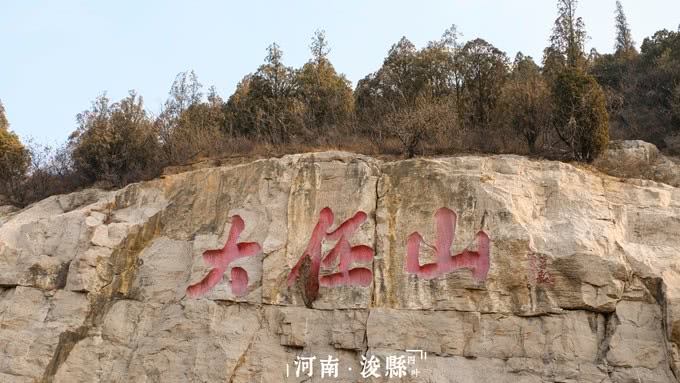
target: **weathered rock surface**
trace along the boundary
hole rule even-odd
[[[638,140],[630,140],[628,141],[620,141],[611,143],[606,153],[596,160],[595,166],[599,169],[610,175],[627,178],[639,178],[652,180],[680,188],[680,159],[662,154],[656,146],[650,143]],[[680,153],[677,146],[680,141],[680,136],[675,137],[669,136],[667,142],[667,151],[676,155]]]
[[[666,144],[666,148],[670,153],[675,154],[680,154],[680,134],[673,134],[675,135],[670,135],[665,138],[664,139],[664,143]]]
[[[678,382],[680,369],[680,189],[653,181],[621,180],[558,162],[534,161],[516,156],[438,158],[388,162],[350,153],[330,152],[290,156],[176,174],[111,192],[92,190],[49,198],[20,211],[0,212],[0,382],[247,382],[320,381],[494,382]],[[374,248],[374,258],[358,257],[350,266],[371,269],[369,285],[343,283],[333,287],[322,284],[312,308],[306,308],[298,286],[287,287],[288,274],[304,253],[324,207],[333,209],[332,230],[362,210],[367,218],[347,239],[351,245]],[[475,279],[467,267],[428,280],[406,272],[407,237],[417,231],[428,244],[420,248],[420,265],[434,261],[435,238],[441,234],[432,215],[443,206],[458,213],[451,254],[478,247],[474,235],[481,229],[490,237],[490,267],[486,280]],[[219,283],[204,298],[188,298],[185,288],[200,281],[211,268],[202,257],[204,251],[225,247],[235,215],[246,224],[237,241],[258,243],[262,251],[231,262]],[[402,355],[407,363],[404,378],[386,378],[386,363]],[[313,377],[296,376],[296,357],[315,357]],[[362,356],[380,361],[379,378],[362,378]],[[338,358],[338,378],[322,378],[320,360]],[[231,274],[237,266],[248,273],[244,294],[238,294],[239,280]],[[324,256],[342,239],[326,236],[320,247]],[[322,279],[344,267],[336,262],[320,272]]]

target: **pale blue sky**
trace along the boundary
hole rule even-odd
[[[92,100],[104,90],[114,101],[124,97],[129,89],[135,89],[144,97],[148,111],[157,113],[176,74],[181,71],[194,69],[205,88],[213,84],[226,100],[239,80],[262,63],[267,45],[276,40],[283,49],[285,64],[299,66],[309,59],[309,40],[316,29],[325,29],[331,45],[330,57],[337,70],[346,74],[353,83],[379,68],[390,46],[405,35],[419,47],[438,37],[450,24],[457,24],[466,41],[480,36],[505,51],[512,59],[518,49],[539,59],[548,39],[556,11],[555,0],[445,0],[431,1],[375,0],[313,1],[309,0],[227,1],[152,1],[0,0],[0,98],[5,105],[12,129],[25,139],[31,136],[44,143],[63,142],[75,128],[75,115],[89,107]],[[622,0],[637,43],[662,28],[675,30],[680,22],[680,0]],[[614,38],[614,0],[581,0],[579,13],[584,19],[591,39],[588,44],[602,52],[611,52]]]

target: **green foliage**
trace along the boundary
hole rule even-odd
[[[463,87],[464,107],[460,110],[464,114],[468,129],[474,129],[480,132],[480,137],[487,135],[491,126],[492,112],[495,108],[508,75],[508,59],[505,53],[482,39],[476,39],[467,43],[461,51],[460,58]]]
[[[225,132],[230,136],[246,136],[253,137],[257,131],[256,124],[256,120],[253,113],[254,106],[250,98],[251,94],[250,89],[252,74],[245,77],[238,83],[234,92],[229,98],[226,104],[226,121]]]
[[[430,42],[425,48],[418,50],[405,36],[392,46],[380,69],[376,72],[359,81],[355,94],[359,113],[367,115],[375,114],[379,116],[384,105],[413,105],[422,97],[438,98],[452,96],[461,90],[462,82],[457,57],[460,50],[457,40],[458,34],[454,26],[447,30],[439,41]]]
[[[200,156],[208,156],[218,154],[227,140],[223,133],[227,126],[225,104],[212,86],[208,91],[207,102],[203,102],[202,84],[198,83],[197,75],[192,71],[179,73],[170,89],[169,96],[162,112],[155,123],[160,134],[165,161],[171,164],[183,164],[191,161]]]
[[[265,62],[255,73],[247,75],[238,85],[236,90],[226,104],[226,123],[225,130],[228,134],[259,139],[269,144],[279,145],[288,143],[294,139],[316,139],[320,137],[319,132],[329,133],[330,129],[346,126],[354,119],[354,100],[350,82],[344,76],[337,73],[328,58],[329,49],[324,31],[317,31],[310,46],[312,57],[299,71],[282,63],[283,53],[276,42],[268,47]]]
[[[426,110],[430,113],[434,110],[442,110],[442,108],[424,108],[422,104],[426,99],[441,105],[447,105],[454,113],[461,96],[463,87],[460,66],[457,60],[461,47],[458,43],[459,35],[455,26],[445,31],[440,40],[431,42],[424,48],[419,50],[405,37],[391,47],[380,69],[359,81],[355,93],[357,115],[363,132],[371,136],[378,144],[392,134],[383,128],[385,117],[389,115],[392,120],[397,109],[406,108],[409,115],[422,115],[421,111]],[[452,123],[457,120],[447,111]]]
[[[578,0],[558,0],[558,16],[554,23],[553,32],[551,39],[551,49],[548,53],[551,55],[552,64],[558,66],[565,66],[584,69],[586,61],[584,52],[587,36],[582,18],[576,16],[576,9],[578,4]]]
[[[93,102],[91,109],[83,112],[77,116],[79,127],[70,137],[71,154],[76,170],[90,181],[105,181],[120,185],[155,174],[159,166],[159,147],[157,131],[143,107],[143,99],[131,90],[129,96],[112,105],[104,93]]]
[[[543,63],[542,72],[545,78],[552,82],[556,79],[557,75],[566,67],[566,63],[562,54],[554,47],[549,46],[544,49],[543,54]]]
[[[426,96],[434,98],[453,97],[459,102],[462,94],[463,86],[463,80],[461,72],[460,52],[462,47],[459,42],[460,34],[455,25],[453,25],[444,32],[440,40],[431,42],[419,52],[420,59],[418,65],[422,80],[426,85],[425,90]]]
[[[614,54],[605,54],[597,57],[594,62],[592,67],[590,68],[590,72],[603,87],[610,87],[614,89],[621,89],[623,80],[625,80],[623,76],[624,72],[627,68],[629,66],[627,61],[618,59]]]
[[[636,54],[635,44],[632,37],[632,33],[626,17],[620,0],[616,0],[616,15],[615,19],[616,23],[616,37],[615,50],[616,54],[625,56]]]
[[[322,63],[322,61],[327,61],[330,50],[328,42],[324,30],[317,30],[314,35],[312,39],[312,43],[310,45],[310,50],[313,56],[311,61],[317,64],[317,65]]]
[[[310,47],[313,57],[296,75],[295,79],[298,96],[305,105],[305,108],[309,115],[306,125],[317,131],[322,131],[327,128],[347,123],[351,120],[354,110],[354,99],[350,81],[346,79],[344,75],[338,75],[327,56],[329,51],[324,31],[317,31]]]
[[[676,85],[672,95],[671,106],[671,108],[675,121],[680,121],[680,84]]]
[[[591,59],[589,71],[596,79],[599,84],[603,87],[607,101],[607,107],[614,130],[618,127],[629,125],[631,121],[635,119],[634,113],[627,109],[629,102],[633,100],[630,93],[637,86],[635,68],[637,64],[638,54],[632,39],[632,34],[620,1],[616,1],[617,6],[615,19],[616,25],[616,31],[615,54],[609,54],[597,55]]]
[[[16,191],[23,180],[26,174],[30,161],[30,157],[28,152],[21,142],[16,134],[8,130],[9,124],[5,115],[4,107],[0,101],[0,193],[6,194],[13,198],[16,194]]]
[[[666,136],[680,131],[680,31],[661,30],[644,41],[638,54],[621,2],[616,1],[616,52],[602,55],[593,49],[586,55],[587,36],[583,20],[576,15],[578,0],[557,0],[558,12],[541,67],[520,52],[511,66],[505,53],[481,38],[463,43],[455,25],[445,31],[441,37],[419,49],[405,36],[392,46],[379,69],[360,80],[353,92],[350,81],[330,63],[328,41],[324,31],[317,30],[310,45],[311,57],[300,69],[284,65],[282,49],[275,43],[268,47],[264,63],[242,79],[226,103],[212,87],[204,98],[203,88],[194,72],[182,72],[176,77],[160,115],[153,122],[144,110],[141,98],[134,94],[111,106],[105,95],[98,98],[91,109],[78,116],[79,128],[69,141],[69,158],[47,167],[28,165],[38,157],[25,150],[15,135],[7,131],[8,123],[0,103],[0,144],[3,179],[22,179],[27,170],[35,185],[55,184],[55,173],[71,174],[76,185],[80,175],[91,181],[106,180],[120,185],[155,173],[165,164],[187,164],[202,157],[223,156],[227,151],[257,148],[280,153],[295,148],[313,149],[330,144],[342,146],[340,137],[362,143],[364,149],[391,152],[394,148],[411,157],[421,153],[448,153],[455,150],[498,152],[529,152],[550,155],[567,152],[570,158],[590,162],[607,147],[610,126],[616,139],[643,139],[662,146]]]
[[[381,68],[376,72],[359,81],[355,94],[358,111],[364,120],[371,120],[366,123],[371,124],[389,109],[396,105],[406,105],[414,103],[419,94],[425,92],[426,83],[422,76],[422,65],[418,65],[418,52],[414,45],[404,37],[392,46]]]
[[[571,68],[559,74],[553,87],[553,124],[559,137],[569,148],[574,159],[585,162],[591,162],[606,149],[609,139],[609,133],[608,114],[606,108],[606,102],[604,94],[594,77],[583,73],[577,69]]]
[[[609,119],[605,95],[595,78],[586,72],[598,55],[594,51],[589,60],[585,55],[584,48],[587,36],[582,18],[576,16],[577,0],[558,0],[558,14],[551,39],[551,46],[545,51],[544,64],[550,63],[547,73],[552,89],[552,124],[558,137],[567,147],[572,158],[584,162],[591,162],[606,149],[609,139]]]
[[[680,113],[678,113],[677,103],[680,83],[680,32],[663,30],[656,33],[653,37],[645,39],[641,48],[639,73],[641,72],[640,88],[637,93],[645,96],[645,105],[655,109],[657,114],[663,118],[658,122],[663,126],[668,127],[664,133],[667,133],[680,130]]]
[[[409,118],[435,112],[443,114],[436,120],[446,119],[447,123],[436,123],[447,128],[448,133],[438,137],[454,145],[463,139],[461,133],[474,140],[473,145],[484,150],[489,149],[488,135],[493,123],[493,112],[497,106],[503,86],[508,76],[508,60],[506,54],[482,39],[475,39],[462,46],[458,43],[459,34],[454,25],[445,32],[440,40],[431,42],[424,48],[419,50],[405,37],[393,45],[379,70],[360,81],[355,92],[358,116],[364,131],[370,134],[379,143],[395,133],[395,129],[380,128],[387,117],[394,121],[395,110],[404,109]],[[437,107],[423,107],[423,102],[433,102]],[[426,133],[432,138],[432,128]]]
[[[297,72],[292,68],[286,66],[281,62],[283,53],[275,42],[268,47],[265,63],[259,67],[255,73],[247,76],[240,82],[236,90],[227,103],[228,123],[229,131],[249,137],[258,137],[272,144],[281,144],[289,142],[291,138],[304,132],[305,124],[306,107],[299,96],[297,77]]]
[[[5,114],[5,110],[4,106],[0,100],[0,131],[9,129],[9,123],[7,119]]]
[[[672,61],[680,60],[680,31],[677,32],[664,29],[657,32],[651,37],[645,38],[641,47],[641,54],[646,63],[651,64],[656,60],[662,59]]]
[[[605,90],[612,127],[612,136],[621,139],[642,139],[660,146],[664,146],[664,137],[680,129],[680,117],[678,113],[676,88],[680,82],[680,33],[664,30],[643,41],[640,54],[633,50],[623,51],[599,56],[590,71]]]

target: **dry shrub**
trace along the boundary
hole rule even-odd
[[[421,97],[416,98],[413,104],[391,104],[378,123],[374,140],[382,150],[387,148],[388,138],[396,139],[401,145],[401,152],[409,158],[424,153],[427,147],[443,141],[448,142],[454,142],[457,137],[456,117],[454,105],[446,98]]]
[[[87,180],[74,171],[69,151],[66,146],[56,148],[48,145],[39,145],[30,138],[26,149],[29,154],[30,161],[25,176],[21,178],[10,196],[11,202],[18,206],[25,206],[31,203],[48,197],[52,195],[72,192],[88,184]]]
[[[78,115],[79,129],[70,137],[71,156],[75,170],[90,182],[103,181],[119,186],[139,180],[156,176],[160,168],[158,133],[143,107],[143,100],[131,91],[130,96],[111,106],[105,95],[100,96],[93,104],[93,108]]]
[[[5,194],[9,197],[11,201],[15,202],[21,183],[30,163],[30,154],[21,143],[17,135],[3,128],[0,128],[0,193]]]
[[[170,164],[176,165],[190,163],[201,157],[211,157],[218,156],[226,152],[228,148],[227,139],[226,135],[217,127],[189,125],[190,126],[181,126],[163,133],[163,150],[165,161]]]

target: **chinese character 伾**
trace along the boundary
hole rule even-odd
[[[374,252],[371,247],[363,245],[351,246],[349,240],[367,219],[367,214],[361,211],[357,212],[354,216],[340,224],[338,228],[331,232],[327,231],[333,226],[334,215],[331,209],[327,207],[321,210],[319,219],[314,229],[309,242],[302,255],[288,276],[288,286],[292,286],[297,279],[301,277],[307,278],[304,293],[309,301],[314,301],[318,297],[319,283],[324,286],[329,287],[354,285],[367,286],[372,283],[372,273],[370,269],[360,267],[350,268],[351,262],[370,262],[373,258]],[[339,272],[319,278],[319,274],[322,264],[325,269],[332,268],[334,261],[339,258],[338,266]],[[322,243],[324,239],[337,240],[337,242],[330,252],[324,257],[322,253]],[[302,270],[309,275],[299,275],[302,267],[306,260],[311,263],[308,270]]]

